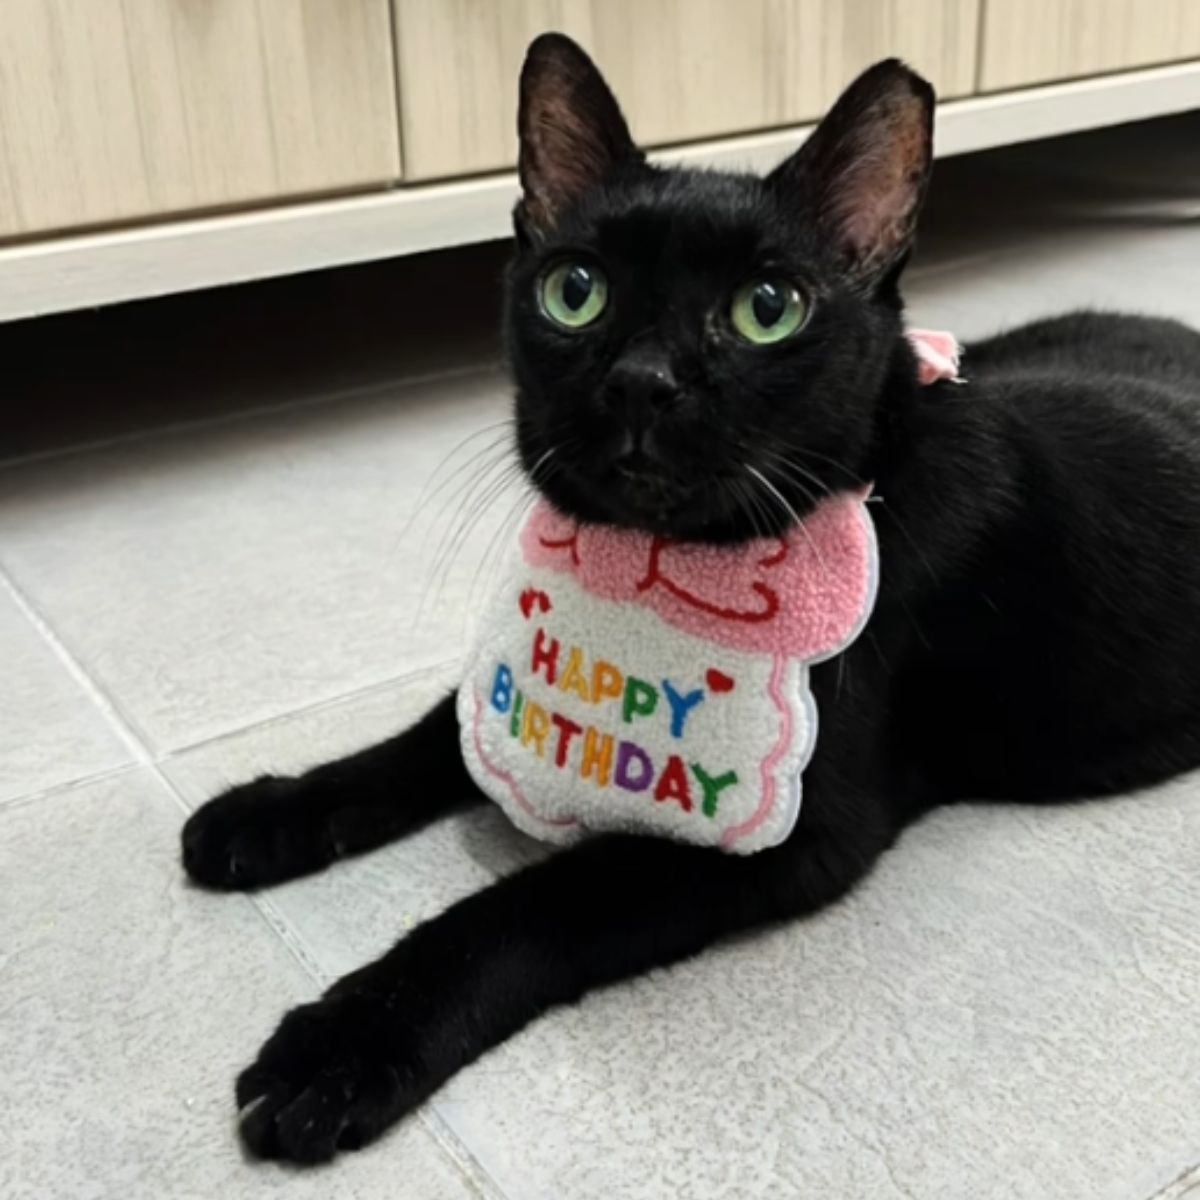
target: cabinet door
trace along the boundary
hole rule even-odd
[[[0,236],[125,220],[177,211],[360,187],[399,176],[399,154],[388,0],[0,0]]]
[[[570,34],[591,52],[613,86],[641,144],[660,145],[803,122],[816,116],[857,72],[879,58],[900,54],[932,79],[944,96],[961,95],[973,89],[979,12],[978,0],[394,0],[406,177],[421,179],[502,168],[515,162],[516,84],[525,47],[536,34],[552,28]]]
[[[1018,86],[1170,62],[1200,56],[1200,0],[1005,0],[987,4],[982,41],[981,87],[986,91],[1001,90]]]

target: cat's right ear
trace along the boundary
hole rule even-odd
[[[523,195],[514,212],[518,236],[527,241],[537,241],[554,228],[562,213],[623,163],[641,160],[615,98],[592,60],[573,40],[561,34],[547,32],[530,44],[521,73],[518,125],[520,144],[518,172]]]
[[[767,186],[785,197],[785,204],[803,205],[853,281],[868,288],[888,274],[909,253],[932,168],[932,131],[935,96],[930,84],[898,60],[890,58],[866,70],[845,91],[801,148],[767,177]]]

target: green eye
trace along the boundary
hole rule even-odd
[[[730,313],[733,325],[738,334],[747,341],[760,345],[777,343],[798,331],[804,323],[808,310],[805,300],[794,286],[783,281],[771,280],[755,280],[741,287],[734,295]]]
[[[603,312],[607,304],[608,288],[606,278],[596,266],[569,261],[556,267],[543,277],[540,286],[541,306],[546,315],[557,324],[574,330],[593,323]]]

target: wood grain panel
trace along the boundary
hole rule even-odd
[[[395,179],[400,171],[388,0],[0,0],[0,236],[301,194],[332,191]]]
[[[988,92],[1041,82],[1103,73],[1200,57],[1200,0],[993,0],[987,6],[984,24],[981,87]]]
[[[973,89],[979,10],[978,0],[394,0],[406,174],[412,180],[498,169],[515,162],[516,77],[527,43],[538,33],[554,28],[573,36],[593,54],[614,87],[638,138],[644,145],[660,145],[802,122],[816,116],[858,71],[889,53],[903,56],[934,81],[943,96],[963,95]]]
[[[518,195],[515,174],[506,172],[463,180],[254,210],[158,226],[121,228],[87,236],[27,242],[0,248],[0,321],[391,257],[510,236],[512,206]],[[1200,62],[1114,74],[948,102],[939,110],[936,143],[939,154],[950,155],[1200,108],[1200,66]],[[659,152],[661,160],[717,169],[765,172],[796,147],[799,139],[794,126],[777,131],[696,143]]]

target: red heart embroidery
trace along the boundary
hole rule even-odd
[[[735,680],[717,669],[711,668],[706,671],[706,681],[712,693],[725,693],[734,689]]]
[[[549,612],[552,607],[549,596],[543,591],[532,588],[527,588],[520,594],[519,605],[522,613],[527,620],[531,617],[535,603],[540,612],[545,613]]]

